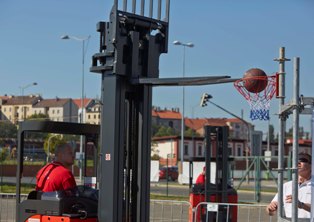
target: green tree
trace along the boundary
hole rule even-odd
[[[40,120],[49,120],[49,115],[40,113],[38,114],[33,114],[26,119],[31,120],[35,120],[33,119]]]
[[[0,160],[1,162],[7,159],[9,155],[9,148],[7,147],[5,147],[1,149],[0,154]]]
[[[162,126],[158,129],[158,130],[154,136],[155,137],[170,136],[175,136],[178,134],[175,131],[175,129],[170,127]]]
[[[13,124],[10,122],[0,122],[0,138],[16,138],[17,136],[17,127]]]
[[[48,134],[44,142],[44,149],[46,153],[46,154],[50,156],[51,154],[55,152],[55,147],[62,144],[66,143],[66,141],[62,134]]]
[[[190,137],[199,137],[200,135],[200,134],[196,132],[192,129],[187,127],[187,128],[184,133],[185,136]]]

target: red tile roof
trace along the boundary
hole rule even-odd
[[[185,118],[185,125],[192,129],[197,130],[204,127],[205,125],[216,126],[224,126],[228,125],[225,123],[228,122],[229,119],[223,118],[206,118],[200,119],[196,118],[196,119]]]
[[[77,108],[81,108],[82,100],[80,99],[73,99],[74,103],[79,107]],[[84,98],[84,107],[86,108],[88,104],[89,104],[92,99],[88,98]]]
[[[182,117],[181,113],[179,111],[175,110],[171,110],[163,109],[165,110],[155,109],[153,107],[152,112],[152,116],[161,118],[162,119],[181,119]]]

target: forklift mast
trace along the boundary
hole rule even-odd
[[[148,17],[144,15],[145,1],[141,1],[141,14],[135,14],[136,6],[136,1],[132,1],[132,13],[127,12],[127,1],[124,1],[123,10],[118,10],[118,1],[115,0],[110,15],[110,21],[97,23],[97,30],[100,34],[100,51],[93,56],[90,71],[100,73],[102,77],[101,97],[102,105],[101,135],[99,187],[98,220],[115,222],[122,221],[149,221],[150,168],[151,126],[152,84],[140,84],[140,79],[154,79],[159,77],[159,55],[167,52],[168,38],[169,0],[166,1],[165,18],[161,20],[161,0],[158,1],[157,18],[153,18],[153,2],[150,1]]]
[[[101,118],[101,140],[100,159],[98,221],[110,221],[114,222],[127,221],[138,222],[149,221],[150,170],[152,86],[181,86],[217,84],[235,82],[228,75],[179,78],[159,78],[159,58],[162,53],[167,53],[168,47],[169,19],[170,0],[158,0],[157,13],[153,13],[153,0],[149,1],[148,7],[145,6],[145,0],[141,0],[141,7],[136,6],[136,0],[132,1],[131,12],[127,12],[128,0],[123,1],[122,10],[118,9],[118,0],[114,0],[114,4],[110,13],[110,22],[99,22],[96,29],[100,34],[100,45],[99,52],[93,55],[90,71],[101,74],[102,79],[101,96],[102,105]],[[136,8],[140,8],[140,14],[136,14]],[[162,6],[164,6],[164,13],[162,13]],[[145,14],[147,7],[149,12]],[[158,15],[154,19],[153,14]]]

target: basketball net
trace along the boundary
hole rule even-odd
[[[250,112],[250,119],[253,120],[269,120],[270,101],[276,92],[277,87],[276,86],[276,75],[272,75],[274,76],[257,77],[251,76],[253,77],[247,77],[246,80],[249,79],[256,81],[268,81],[266,86],[265,89],[260,92],[257,93],[253,92],[249,92],[244,86],[244,80],[240,79],[234,82],[235,87],[242,95],[247,101],[249,103],[251,111]]]

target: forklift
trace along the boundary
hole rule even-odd
[[[230,183],[230,166],[233,160],[234,159],[229,157],[228,144],[228,136],[229,130],[228,126],[204,126],[205,136],[205,157],[203,161],[205,160],[206,171],[205,172],[205,184],[195,184],[191,186],[193,174],[193,163],[194,159],[190,159],[190,203],[192,207],[189,212],[189,222],[195,221],[218,222],[227,221],[227,217],[229,222],[237,222],[237,206],[231,206],[229,210],[227,206],[219,205],[216,211],[209,211],[202,205],[197,208],[197,207],[201,202],[222,203],[238,203],[238,197],[237,192]],[[215,172],[211,168],[211,163],[214,163],[215,167]]]
[[[127,12],[128,1],[124,0],[121,8],[118,4],[119,0],[114,0],[109,22],[99,22],[96,29],[100,34],[100,43],[99,52],[93,55],[90,71],[101,75],[101,124],[99,136],[100,140],[100,149],[97,155],[98,169],[97,174],[98,186],[97,221],[124,222],[142,222],[149,221],[150,185],[151,124],[152,96],[152,87],[159,86],[185,86],[230,83],[236,81],[225,75],[221,76],[191,77],[183,78],[159,78],[159,58],[162,53],[167,53],[168,45],[170,0],[158,0],[157,9],[154,13],[153,1],[141,0],[138,8],[136,0],[132,0],[131,9]],[[24,220],[28,216],[36,214],[35,210],[28,208],[27,204],[17,199],[17,216],[19,222]],[[49,215],[51,211],[51,206],[41,204],[40,200],[37,204],[43,207],[39,215]],[[63,201],[57,210],[59,216],[63,214],[61,206],[67,206]],[[82,131],[88,133],[88,126],[80,125]],[[18,169],[18,178],[22,173],[21,169]],[[66,217],[67,221],[74,221],[70,217]],[[140,7],[140,13],[135,13]],[[148,8],[148,14],[144,11]],[[76,130],[74,126],[71,130]],[[79,218],[75,221],[83,220]],[[34,200],[26,200],[30,202]]]

